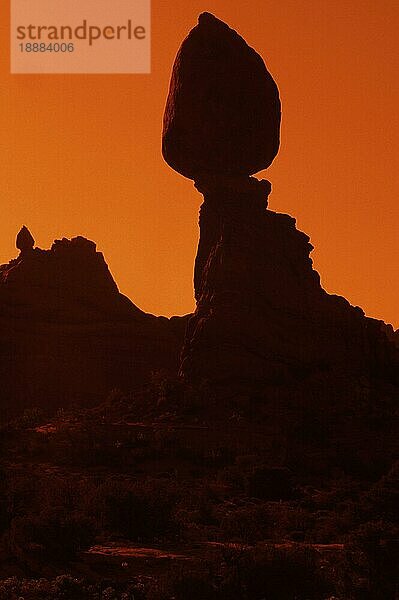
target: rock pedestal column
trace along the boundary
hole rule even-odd
[[[360,308],[351,306],[344,298],[326,293],[321,287],[319,275],[313,268],[310,254],[313,249],[308,236],[296,229],[295,220],[288,215],[276,213],[267,209],[268,197],[271,187],[269,182],[247,177],[231,179],[214,178],[197,182],[196,187],[205,196],[200,211],[200,237],[195,266],[194,281],[197,307],[188,324],[181,360],[181,374],[190,381],[207,380],[225,385],[294,382],[303,378],[332,372],[357,376],[374,374],[395,381],[398,361],[398,352],[381,327],[381,322],[366,318]]]

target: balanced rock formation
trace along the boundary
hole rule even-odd
[[[146,314],[119,292],[102,254],[96,250],[96,244],[80,236],[72,239],[56,240],[49,251],[30,247],[27,230],[17,236],[21,253],[17,258],[0,267],[0,349],[1,405],[8,410],[34,406],[51,407],[99,403],[112,389],[133,390],[150,379],[152,373],[157,371],[176,372],[185,323],[185,318],[167,319]]]
[[[321,372],[348,373],[354,377],[380,377],[386,382],[398,383],[399,357],[397,347],[381,322],[366,318],[362,310],[352,306],[343,298],[328,295],[322,288],[309,256],[312,249],[307,236],[296,229],[294,218],[267,210],[267,200],[271,187],[269,182],[251,178],[250,174],[268,166],[279,149],[280,102],[277,87],[258,54],[224,23],[206,12],[183,43],[175,61],[165,113],[163,143],[164,156],[171,167],[193,180],[205,199],[200,212],[200,240],[196,259],[194,279],[197,308],[189,322],[182,354],[181,373],[191,381],[204,379],[231,386],[233,382],[247,384],[294,381]]]
[[[279,145],[280,117],[280,103],[278,90],[261,57],[237,33],[211,14],[205,13],[199,17],[199,23],[190,33],[181,46],[174,65],[164,118],[163,153],[166,162],[174,169],[185,176],[196,180],[203,175],[228,174],[232,176],[253,174],[269,166],[277,153]]]

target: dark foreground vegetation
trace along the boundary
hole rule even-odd
[[[95,410],[59,410],[55,415],[30,409],[17,419],[4,423],[1,430],[2,458],[0,478],[0,600],[173,600],[395,600],[398,596],[399,528],[397,522],[399,462],[374,463],[360,453],[342,461],[342,448],[350,448],[348,440],[334,444],[321,414],[311,417],[302,410],[301,435],[295,434],[296,421],[287,434],[270,402],[263,417],[259,408],[265,398],[235,397],[218,404],[206,384],[192,389],[175,380],[157,376],[147,390],[130,398],[116,391]]]

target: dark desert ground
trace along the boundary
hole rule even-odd
[[[207,12],[183,42],[174,65],[164,118],[163,155],[170,167],[191,180],[203,198],[199,219],[200,237],[194,268],[195,313],[181,317],[158,317],[145,313],[120,292],[96,243],[81,237],[56,240],[48,251],[35,246],[34,233],[24,226],[16,237],[18,256],[0,267],[1,462],[0,467],[0,600],[394,600],[399,597],[398,454],[399,335],[390,324],[366,316],[361,308],[323,290],[310,256],[313,249],[308,236],[297,229],[294,217],[268,209],[272,184],[253,175],[270,166],[279,149],[281,105],[278,88],[260,56],[236,32]]]

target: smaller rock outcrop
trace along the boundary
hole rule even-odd
[[[33,237],[28,228],[24,225],[21,229],[17,235],[16,240],[16,247],[22,252],[28,252],[32,250],[34,246],[35,242]]]
[[[21,229],[17,237],[17,243],[21,252],[19,256],[5,265],[0,266],[0,283],[7,284],[0,289],[4,302],[11,305],[16,303],[20,312],[24,311],[32,317],[45,314],[47,320],[61,320],[67,316],[70,321],[75,321],[88,319],[97,320],[105,313],[121,316],[129,302],[120,294],[101,253],[97,252],[95,243],[80,236],[70,239],[56,240],[49,251],[33,247],[34,241],[27,227]],[[130,302],[130,311],[135,307]]]
[[[49,251],[33,247],[33,239],[25,227],[18,236],[19,257],[0,267],[0,378],[1,382],[0,401],[3,408],[23,408],[29,406],[67,406],[72,403],[85,405],[97,402],[112,389],[117,388],[128,391],[145,383],[155,371],[176,372],[185,324],[185,318],[166,319],[144,313],[119,291],[102,254],[97,251],[95,243],[80,236],[70,239],[56,240]]]

